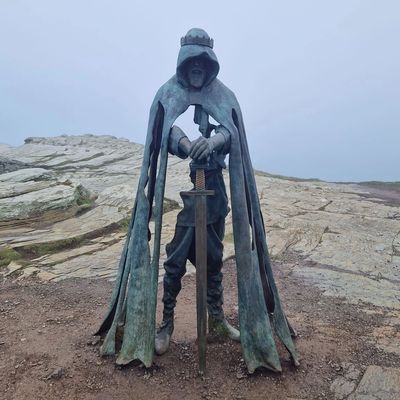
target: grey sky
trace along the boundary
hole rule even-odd
[[[302,177],[316,177],[329,180],[400,180],[400,2],[396,0],[369,0],[215,1],[201,1],[55,0],[0,0],[0,142],[16,145],[23,143],[24,137],[87,133],[110,134],[144,144],[149,107],[156,91],[175,71],[180,38],[190,27],[202,27],[215,39],[214,48],[221,65],[219,78],[236,93],[244,115],[250,149],[255,167],[270,172]],[[194,130],[185,117],[184,126]]]

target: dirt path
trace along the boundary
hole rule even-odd
[[[279,375],[262,370],[248,377],[241,355],[240,346],[232,342],[210,341],[208,345],[208,376],[204,378],[197,377],[195,307],[194,299],[195,281],[193,276],[185,277],[183,289],[178,300],[174,338],[170,351],[162,357],[157,357],[153,368],[149,371],[137,365],[122,369],[116,367],[112,358],[99,358],[98,353],[99,342],[90,334],[96,330],[107,307],[112,287],[111,283],[101,279],[91,280],[84,279],[68,280],[56,283],[43,283],[32,279],[27,281],[2,280],[0,295],[0,398],[5,400],[40,399],[108,399],[277,399],[334,399],[330,389],[332,382],[345,375],[350,365],[356,372],[352,379],[357,383],[366,367],[371,364],[390,367],[400,367],[400,357],[380,351],[367,340],[372,330],[380,324],[382,309],[379,314],[360,312],[359,307],[346,304],[340,299],[323,296],[318,290],[303,283],[291,275],[291,267],[302,260],[294,255],[290,260],[274,263],[275,273],[288,316],[298,330],[297,346],[302,358],[300,369],[291,367],[287,352],[280,346],[280,352],[283,363],[283,373]],[[225,305],[226,314],[233,323],[237,323],[237,295],[234,262],[229,260],[224,267]]]

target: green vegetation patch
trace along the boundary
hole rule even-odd
[[[180,207],[179,203],[175,200],[164,197],[163,208],[163,214],[164,214],[176,209],[180,209]]]
[[[76,237],[68,238],[51,242],[42,243],[31,245],[25,246],[19,250],[23,253],[23,254],[30,258],[38,257],[49,254],[55,253],[59,251],[80,246],[84,244],[87,240],[85,236],[78,236]]]
[[[263,171],[255,170],[254,171],[255,175],[273,178],[297,182],[323,182],[322,180],[315,178],[300,178],[275,174],[271,174]]]
[[[20,253],[9,247],[3,247],[1,248],[0,249],[0,268],[6,266],[12,261],[18,260],[22,257]]]
[[[217,321],[212,318],[208,318],[208,325],[209,333],[212,335],[218,336],[222,338],[228,338],[229,336],[229,332],[227,328],[220,322]]]
[[[128,230],[131,218],[131,215],[129,214],[120,221],[119,220],[118,226],[118,230],[122,232],[127,232]]]
[[[85,212],[93,208],[96,198],[97,200],[97,195],[92,194],[92,193],[83,186],[82,185],[78,185],[75,190],[75,193],[74,193],[76,205],[78,206],[77,215],[80,215]]]

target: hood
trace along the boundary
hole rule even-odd
[[[219,70],[219,64],[216,56],[212,48],[206,45],[198,44],[187,44],[181,46],[178,57],[176,74],[179,83],[185,87],[189,87],[189,83],[186,74],[186,63],[191,59],[197,57],[203,58],[206,62],[207,76],[204,85],[205,87],[214,80],[218,74]],[[186,34],[186,38],[189,37],[199,36],[203,38],[209,38],[208,34],[204,30],[197,28],[193,28]]]

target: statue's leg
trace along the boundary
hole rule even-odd
[[[188,257],[188,253],[193,241],[194,233],[194,227],[188,227],[176,226],[175,234],[171,242],[166,247],[167,258],[164,264],[165,273],[163,280],[163,286],[164,292],[163,297],[164,309],[163,314],[164,318],[170,318],[173,314],[176,303],[176,299],[181,289],[181,280],[186,272],[186,261]]]
[[[167,258],[164,264],[165,274],[163,280],[163,287],[164,291],[162,300],[164,305],[163,312],[163,320],[157,332],[155,344],[155,352],[160,355],[167,351],[174,327],[173,319],[174,317],[174,309],[176,305],[176,299],[181,289],[181,280],[186,271],[186,261],[188,258],[188,253],[193,245],[194,229],[193,227],[176,226],[174,238],[166,247]]]
[[[239,331],[230,325],[224,316],[223,305],[223,286],[222,282],[223,276],[222,272],[223,260],[223,242],[225,227],[225,219],[221,217],[218,221],[207,226],[207,302],[209,318],[208,322],[209,332],[211,333],[230,338],[237,341],[241,340]],[[190,254],[189,260],[193,262],[191,258],[194,255]]]

